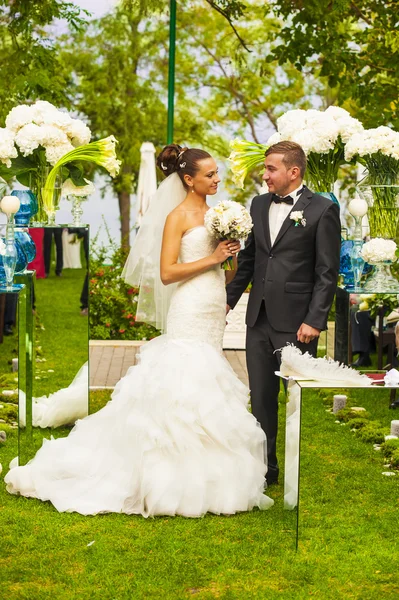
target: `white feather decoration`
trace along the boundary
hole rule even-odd
[[[337,383],[358,384],[363,387],[364,386],[372,385],[372,380],[365,375],[328,357],[319,358],[315,358],[307,352],[303,354],[298,348],[291,344],[289,344],[281,349],[281,361],[280,373],[287,377],[289,376],[319,381],[325,381]]]

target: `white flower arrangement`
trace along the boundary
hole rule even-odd
[[[394,241],[381,238],[374,238],[364,244],[361,251],[362,258],[369,264],[374,264],[387,261],[391,261],[392,262],[396,260],[396,252],[397,246]]]
[[[90,180],[84,179],[84,181],[88,184],[84,186],[76,186],[69,177],[63,184],[62,188],[62,192],[64,196],[68,197],[69,196],[75,196],[80,198],[84,198],[90,195],[95,192],[95,186]]]
[[[296,228],[297,226],[302,225],[304,228],[306,225],[306,220],[303,215],[303,211],[292,211],[289,216],[289,218],[295,222],[295,223]]]
[[[0,237],[0,255],[3,256],[5,255],[6,251],[6,246],[2,239]]]
[[[12,109],[6,118],[6,129],[13,138],[15,145],[23,156],[29,156],[41,146],[45,151],[47,161],[53,166],[65,154],[76,147],[90,143],[91,131],[83,121],[71,117],[66,113],[59,110],[49,102],[39,101],[30,106],[22,104]],[[14,149],[9,155],[8,159],[16,158]],[[1,160],[7,164],[2,157]]]
[[[233,151],[229,157],[236,184],[242,187],[247,172],[263,164],[264,154],[268,147],[281,141],[292,141],[298,143],[304,150],[308,160],[307,178],[316,192],[328,191],[336,180],[339,167],[345,163],[344,148],[353,135],[360,133],[364,130],[361,122],[354,118],[345,110],[339,107],[331,106],[325,111],[296,109],[288,111],[277,119],[277,131],[268,139],[266,144],[257,144],[243,140],[233,140],[230,144]]]
[[[345,162],[344,147],[352,135],[363,131],[363,127],[359,120],[352,118],[347,111],[339,107],[332,106],[325,111],[296,109],[287,112],[277,119],[277,132],[270,137],[267,142],[269,146],[280,141],[290,141],[298,143],[303,149],[308,159],[308,166],[306,176],[314,190],[319,192],[328,191],[337,178],[338,169]]]
[[[347,143],[345,149],[345,157],[347,161],[351,160],[355,157],[358,159],[364,157],[368,157],[374,154],[380,153],[385,156],[399,161],[399,133],[385,126],[381,126],[377,128],[361,131],[354,134]]]
[[[207,230],[213,237],[219,240],[238,240],[245,241],[252,230],[253,224],[250,214],[246,208],[237,202],[225,200],[220,202],[215,206],[209,209],[206,213],[204,219],[204,223]],[[229,260],[221,265],[226,269],[230,268]]]

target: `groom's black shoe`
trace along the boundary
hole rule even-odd
[[[266,483],[267,487],[270,487],[272,485],[278,484],[278,476],[269,477],[266,477]]]
[[[359,356],[357,360],[351,364],[351,367],[364,367],[371,366],[372,362],[368,353],[366,352],[359,352]]]
[[[270,485],[278,484],[278,470],[276,469],[269,469],[267,473],[266,474],[266,481],[267,487],[272,486]]]

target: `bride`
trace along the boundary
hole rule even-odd
[[[226,301],[225,271],[219,266],[228,257],[235,256],[239,249],[239,242],[217,242],[208,233],[204,225],[204,216],[207,210],[206,196],[215,194],[220,180],[215,160],[206,151],[169,145],[159,154],[158,165],[167,177],[159,187],[147,212],[124,269],[125,280],[140,287],[137,318],[156,325],[167,332],[145,344],[141,351],[138,365],[131,367],[115,388],[111,400],[102,410],[78,421],[68,437],[46,440],[34,458],[25,466],[11,468],[5,478],[8,492],[51,502],[58,511],[78,512],[85,515],[112,512],[144,515],[178,515],[198,517],[206,513],[227,514],[250,510],[254,507],[269,508],[274,502],[263,493],[265,478],[264,450],[265,436],[255,419],[247,410],[248,390],[239,380],[222,353]],[[231,278],[235,271],[229,271],[226,277]]]

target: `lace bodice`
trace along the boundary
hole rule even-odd
[[[207,271],[178,284],[172,298],[168,314],[167,327],[167,333],[172,337],[178,339],[194,339],[212,344],[216,348],[221,351],[225,325],[226,307],[225,272],[218,264]],[[210,255],[215,249],[218,243],[215,239],[211,237],[204,226],[199,226],[186,231],[182,239],[179,258],[182,263],[193,262]]]

